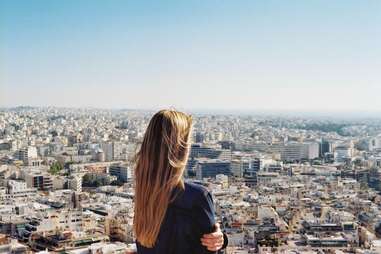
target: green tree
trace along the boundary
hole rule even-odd
[[[63,168],[62,164],[58,162],[55,162],[50,166],[49,173],[55,175],[59,173]]]

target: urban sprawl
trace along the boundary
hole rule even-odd
[[[375,254],[381,252],[381,120],[361,118],[355,119],[276,115],[200,114],[193,114],[194,122],[192,144],[185,172],[186,181],[192,181],[207,187],[213,195],[215,203],[216,219],[228,236],[229,243],[226,253],[232,254],[261,253],[344,253]],[[37,253],[96,254],[133,253],[135,249],[133,231],[134,159],[148,123],[154,112],[131,110],[80,109],[17,107],[0,110],[0,253]]]

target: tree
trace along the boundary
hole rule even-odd
[[[63,168],[62,164],[58,162],[54,162],[51,166],[49,170],[49,173],[53,175],[55,175],[59,173]]]
[[[121,186],[125,183],[124,182],[119,180],[119,179],[115,180],[110,183],[110,185],[117,186]]]

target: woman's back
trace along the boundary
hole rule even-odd
[[[221,231],[216,243],[211,241],[210,237],[214,238],[214,234],[219,232],[214,232],[214,210],[212,198],[208,191],[200,185],[188,183],[184,183],[183,174],[186,167],[190,149],[191,139],[192,117],[181,112],[170,110],[161,110],[152,117],[149,123],[136,158],[135,175],[135,183],[134,232],[137,240],[138,254],[194,254],[211,253],[202,244],[211,250],[217,250],[218,244],[222,243],[223,239]]]
[[[184,254],[193,254],[212,253],[202,246],[200,240],[203,234],[207,234],[213,232],[215,223],[214,216],[214,207],[212,197],[206,188],[200,185],[186,182],[183,189],[178,188],[174,190],[175,199],[169,205],[158,236],[155,244],[153,248],[147,248],[141,245],[137,241],[138,253],[141,254],[155,254],[162,253],[175,254],[179,253]]]

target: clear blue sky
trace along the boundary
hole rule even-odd
[[[183,1],[67,0],[63,1],[41,0],[1,0],[0,5],[0,106],[29,105],[44,105],[78,107],[87,106],[121,108],[154,108],[171,106],[189,109],[217,109],[331,111],[381,111],[381,1],[359,0],[269,0],[231,1],[215,0]]]

